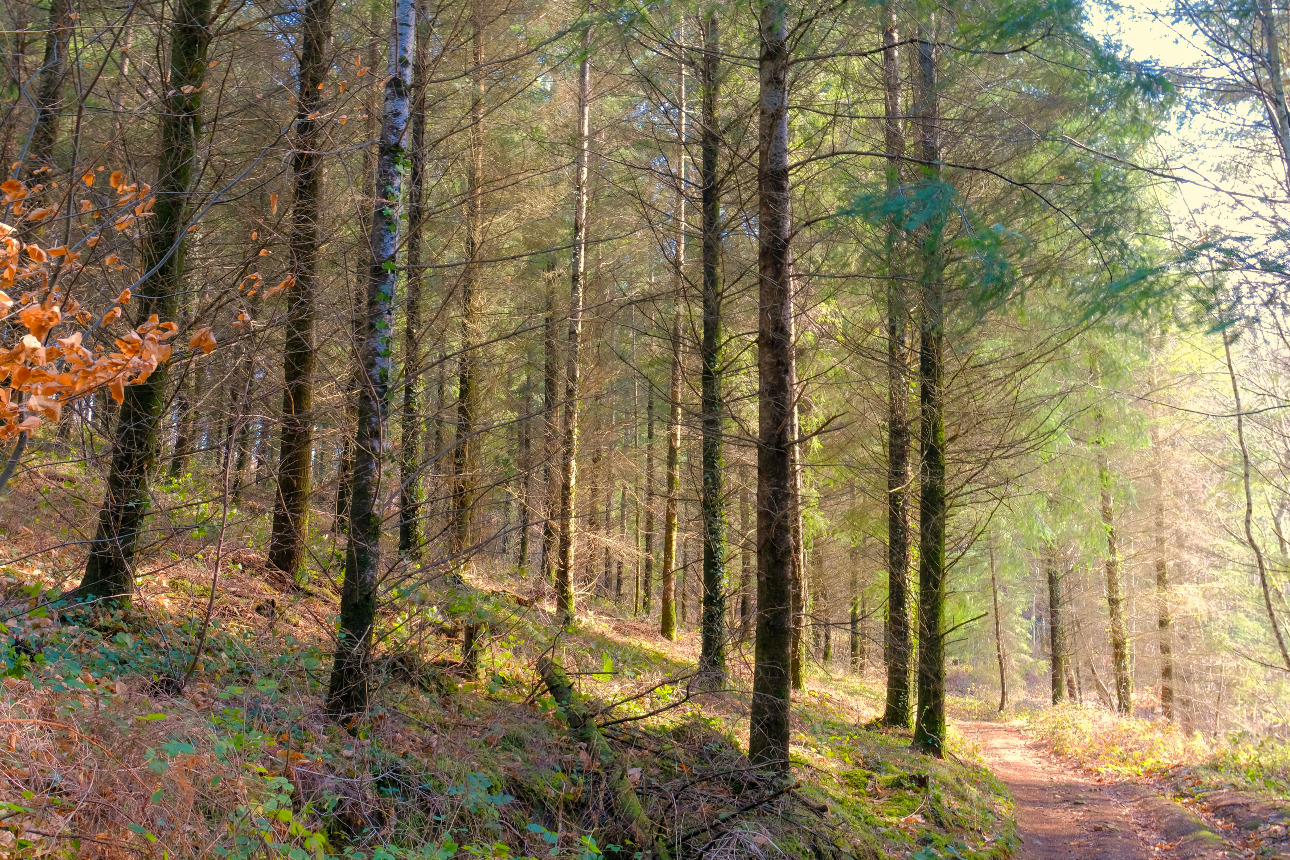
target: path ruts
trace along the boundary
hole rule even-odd
[[[980,746],[983,758],[1001,781],[1012,791],[1015,801],[1014,813],[1022,842],[1015,856],[1020,860],[1204,860],[1230,856],[1222,841],[1191,813],[1143,787],[1127,784],[1102,784],[1027,744],[1019,724],[960,721],[955,725],[967,737]]]

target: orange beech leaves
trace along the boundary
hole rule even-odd
[[[103,388],[120,404],[126,386],[146,381],[171,356],[172,346],[168,341],[177,333],[178,325],[152,315],[137,327],[114,339],[115,350],[88,350],[82,343],[83,331],[75,330],[49,340],[56,327],[70,322],[85,327],[93,320],[75,299],[51,287],[54,266],[79,268],[79,255],[63,247],[47,249],[17,240],[15,227],[0,222],[0,318],[10,330],[19,326],[27,331],[12,346],[0,343],[0,441],[38,429],[44,421],[58,422],[67,403]],[[149,186],[126,185],[120,170],[111,175],[110,184],[121,196],[116,205],[139,201],[129,220],[152,214]],[[20,206],[33,190],[13,179],[0,184],[0,205],[10,206],[10,212],[21,216]],[[217,345],[209,326],[193,332],[188,347],[209,354]],[[131,302],[131,291],[124,290],[101,319],[101,326],[110,325],[122,316],[122,306]],[[46,208],[25,213],[26,223],[47,219],[57,213]],[[6,289],[22,295],[16,301]]]

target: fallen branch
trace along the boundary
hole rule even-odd
[[[795,782],[783,786],[777,790],[740,807],[736,809],[719,814],[711,823],[701,825],[683,834],[678,841],[683,844],[697,836],[709,832],[722,826],[730,820],[765,805],[778,798],[794,790],[797,786]]]
[[[617,763],[614,753],[597,727],[592,714],[575,692],[565,672],[545,655],[538,659],[538,672],[548,691],[563,710],[566,719],[575,737],[587,746],[588,751],[599,761],[602,768],[609,776],[609,783],[619,814],[629,822],[633,837],[642,850],[647,850],[647,846],[653,846],[653,855],[660,860],[671,860],[663,834],[653,821],[646,815],[625,768]]]

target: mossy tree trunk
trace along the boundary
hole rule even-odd
[[[926,183],[937,192],[931,196],[934,208],[921,234],[922,271],[920,278],[921,329],[919,371],[920,415],[920,497],[917,698],[913,747],[937,757],[943,756],[946,730],[944,641],[943,634],[947,516],[944,345],[946,318],[943,235],[950,201],[944,198],[941,174],[940,120],[934,21],[919,28],[917,47],[918,97],[914,112],[918,126],[918,154]]]
[[[144,273],[132,304],[139,324],[155,313],[162,321],[176,319],[185,270],[190,202],[198,158],[197,145],[202,133],[202,93],[207,67],[206,55],[211,31],[211,0],[178,0],[171,32],[169,92],[160,104],[161,137],[154,213],[144,242],[142,266]],[[146,382],[126,387],[116,423],[107,489],[78,595],[127,602],[133,589],[134,566],[149,508],[148,479],[158,452],[158,423],[165,404],[169,371],[163,362]]]
[[[333,0],[308,0],[302,12],[296,140],[292,157],[295,182],[290,241],[292,273],[295,279],[286,294],[287,314],[284,342],[284,383],[277,491],[267,563],[292,577],[300,576],[306,554],[312,474],[314,417],[313,390],[316,360],[314,337],[316,318],[316,279],[320,242],[319,224],[324,183],[324,162],[320,153],[325,122],[319,118],[328,68]]]

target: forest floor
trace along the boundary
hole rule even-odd
[[[1290,858],[1290,844],[1286,843],[1285,808],[1250,794],[1225,790],[1204,791],[1191,796],[1179,792],[1180,785],[1167,779],[1139,779],[1095,773],[1053,752],[1047,743],[1028,734],[1023,723],[959,720],[955,727],[977,746],[994,775],[1012,791],[1019,844],[1015,856],[1020,860],[1144,860],[1151,858],[1206,860],[1210,858]]]
[[[265,565],[267,496],[251,492],[230,513],[218,579],[213,548],[222,511],[187,480],[159,487],[150,548],[138,565],[137,591],[129,609],[67,607],[59,596],[77,582],[94,526],[100,479],[68,466],[23,473],[0,508],[0,857],[286,860],[444,860],[472,856],[489,860],[598,860],[636,855],[635,836],[623,824],[609,779],[623,774],[676,858],[775,860],[1003,860],[1015,846],[1010,797],[958,733],[951,732],[948,759],[935,761],[910,750],[911,732],[873,726],[882,709],[877,676],[856,677],[838,661],[812,672],[807,689],[794,694],[792,729],[794,788],[777,791],[748,766],[744,752],[751,682],[751,638],[732,643],[728,688],[709,692],[693,686],[699,636],[691,622],[674,642],[586,581],[573,630],[560,624],[547,584],[483,557],[460,586],[389,557],[369,720],[340,726],[323,714],[340,584],[336,535],[315,534],[307,582],[293,584]],[[537,675],[536,664],[551,655],[571,676],[613,750],[612,773],[578,741]],[[486,625],[477,675],[458,662],[467,623]]]

